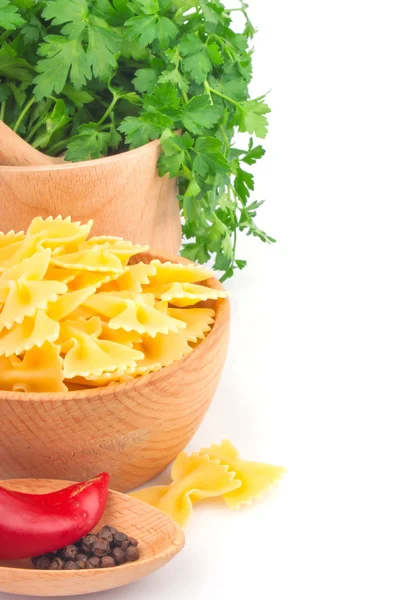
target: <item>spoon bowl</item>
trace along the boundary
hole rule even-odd
[[[0,561],[0,592],[4,592],[34,596],[69,596],[104,591],[131,583],[158,569],[171,560],[184,547],[184,534],[180,527],[171,519],[156,509],[138,500],[114,491],[110,491],[105,513],[95,529],[96,532],[105,524],[112,525],[129,536],[137,539],[139,543],[140,557],[138,561],[106,569],[59,571],[34,570],[29,559],[17,561]],[[0,481],[0,485],[10,490],[34,494],[51,492],[66,487],[72,483],[68,481],[32,479]]]

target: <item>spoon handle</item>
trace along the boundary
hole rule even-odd
[[[22,166],[47,166],[62,162],[62,159],[49,157],[35,149],[7,126],[3,121],[0,121],[0,166],[11,166],[15,167]]]

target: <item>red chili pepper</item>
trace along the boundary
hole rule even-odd
[[[108,495],[108,487],[109,477],[108,473],[103,473],[86,482],[74,484],[66,488],[52,493],[39,495],[27,494],[8,490],[0,486],[0,559],[9,560],[34,557],[57,550],[67,545],[75,542],[90,532],[100,519],[105,509]]]

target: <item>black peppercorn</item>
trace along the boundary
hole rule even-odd
[[[85,569],[86,567],[87,555],[81,553],[76,556],[75,561],[79,568],[81,569]]]
[[[50,565],[49,570],[63,570],[65,564],[62,558],[58,557],[55,557],[52,561]]]
[[[61,550],[60,555],[61,557],[67,561],[71,561],[75,560],[77,555],[78,555],[78,548],[74,545],[69,545],[67,546]]]
[[[113,534],[110,530],[108,526],[104,526],[97,535],[99,539],[102,539],[106,541],[110,544],[113,542]]]
[[[114,527],[109,525],[105,525],[105,526],[114,536],[117,532],[117,529]]]
[[[100,562],[101,568],[107,568],[114,567],[116,563],[112,556],[104,556],[101,560]]]
[[[75,561],[73,561],[69,560],[71,561],[66,562],[65,566],[65,570],[78,570],[79,568]]]
[[[105,540],[98,540],[92,543],[92,551],[94,555],[98,557],[102,557],[106,555],[110,552],[110,547],[109,543]]]
[[[48,570],[50,566],[51,562],[51,560],[46,556],[39,556],[41,557],[36,557],[32,560],[33,564],[36,569],[44,570]]]
[[[136,546],[138,546],[138,540],[134,539],[136,538],[130,537],[128,539],[131,545]]]
[[[89,569],[93,569],[100,568],[100,558],[99,558],[95,556],[91,556],[86,562],[86,568]]]
[[[128,540],[128,536],[124,533],[120,532],[117,532],[113,537],[113,545],[116,547],[121,547],[122,543]]]
[[[140,555],[139,556],[139,552],[138,547],[130,545],[125,552],[125,554],[127,562],[133,562],[138,560]]]
[[[83,553],[90,554],[92,550],[92,544],[98,540],[97,536],[89,534],[82,539],[81,545],[81,549]]]
[[[111,554],[114,559],[116,564],[118,565],[126,563],[125,552],[120,548],[117,547],[113,549]]]

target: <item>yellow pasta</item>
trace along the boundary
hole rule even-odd
[[[119,277],[121,273],[117,272],[110,272],[80,271],[71,281],[68,286],[70,291],[74,291],[79,290],[86,287],[93,287],[97,289],[103,285]]]
[[[148,487],[131,493],[130,495],[150,504],[169,515],[181,525],[185,524],[191,513],[193,503],[206,498],[222,496],[229,507],[236,510],[243,504],[250,504],[254,498],[259,498],[266,490],[280,479],[285,471],[282,467],[278,467],[265,464],[240,460],[236,449],[229,441],[225,440],[219,445],[213,445],[189,456],[184,452],[178,455],[172,467],[171,474],[172,483],[168,485]]]
[[[0,233],[0,272],[4,271],[4,265],[15,253],[20,248],[23,243],[25,237],[24,232],[14,233],[14,231],[11,231],[5,235],[4,233]]]
[[[144,355],[142,359],[137,361],[136,374],[146,374],[152,371],[158,370],[162,367],[165,367],[182,358],[192,350],[181,332],[170,332],[167,334],[160,333],[153,337],[143,337],[142,343],[136,346]]]
[[[149,250],[148,246],[134,245],[131,242],[116,238],[113,239],[107,236],[100,236],[91,238],[81,245],[80,250],[88,249],[95,249],[109,252],[118,257],[124,266],[128,263],[129,259],[135,255]]]
[[[54,320],[58,321],[67,317],[82,304],[82,302],[86,300],[96,292],[96,288],[92,287],[87,287],[82,289],[66,293],[58,297],[56,301],[48,303],[47,314]]]
[[[42,310],[38,310],[34,316],[25,318],[22,323],[14,326],[11,330],[3,329],[0,333],[0,356],[4,355],[8,357],[14,354],[19,355],[35,346],[41,347],[46,341],[51,342],[55,342],[59,335],[60,326]]]
[[[100,290],[105,292],[114,291],[129,291],[138,293],[142,292],[143,286],[149,284],[150,281],[149,276],[156,274],[156,268],[151,265],[143,263],[137,263],[139,264],[132,265],[126,268],[123,274],[110,283],[105,283]]]
[[[259,499],[265,491],[277,482],[283,475],[286,469],[278,466],[274,466],[257,462],[252,462],[241,460],[236,449],[229,441],[225,440],[219,445],[213,445],[200,451],[200,454],[208,456],[213,459],[219,460],[223,464],[228,466],[230,471],[235,472],[235,478],[241,482],[241,486],[231,492],[224,494],[224,499],[230,508],[235,509],[239,508],[243,504],[250,504],[255,499]]]
[[[186,328],[182,333],[187,341],[195,343],[199,340],[203,340],[208,332],[211,331],[211,326],[214,322],[215,312],[213,309],[201,308],[188,308],[184,309],[174,308],[168,308],[168,314],[172,317],[186,323]]]
[[[0,385],[1,389],[11,391],[36,392],[63,392],[67,391],[67,386],[63,383],[64,375],[62,367],[62,363],[59,352],[59,347],[46,341],[40,348],[35,347],[25,353],[23,359],[13,356],[8,358],[4,357],[0,357]]]
[[[36,217],[32,222],[27,232],[27,237],[34,238],[36,242],[39,246],[47,247],[56,250],[72,251],[77,248],[79,244],[85,240],[89,234],[93,224],[92,219],[86,224],[82,225],[78,222],[72,222],[71,217],[63,218],[59,216],[55,218],[49,217],[45,220],[41,217]]]
[[[16,281],[9,281],[9,292],[6,301],[0,314],[0,331],[2,327],[10,329],[14,323],[19,324],[27,317],[33,316],[38,309],[46,309],[49,302],[57,300],[58,294],[65,293],[68,289],[66,285],[58,282],[46,281],[29,281],[21,278]]]
[[[6,271],[0,276],[0,304],[3,304],[6,300],[10,289],[9,282],[23,278],[27,280],[39,281],[43,279],[47,271],[51,255],[51,250],[42,250],[30,257],[23,260],[22,261]]]
[[[66,378],[71,379],[78,376],[85,377],[88,375],[100,375],[106,372],[111,372],[117,369],[124,369],[136,367],[136,360],[143,358],[143,354],[137,350],[128,348],[122,344],[99,339],[93,335],[84,332],[72,325],[68,326],[70,338],[72,341],[72,347],[68,350],[64,359],[64,372]]]
[[[112,329],[121,329],[127,332],[134,331],[140,335],[145,333],[152,337],[160,333],[175,332],[186,326],[183,322],[166,315],[149,305],[146,300],[135,294],[132,296],[125,297],[129,293],[100,292],[82,303],[84,306],[93,310],[109,319],[109,327]]]
[[[173,482],[170,486],[155,486],[131,493],[130,495],[156,507],[172,518],[183,527],[192,513],[192,502],[199,500],[223,495],[236,489],[240,484],[235,478],[234,473],[230,472],[228,467],[220,464],[218,460],[212,460],[206,456],[195,455],[189,456],[183,452],[177,458],[172,469],[171,475]]]
[[[199,284],[213,275],[209,268],[153,260],[150,264],[136,261],[149,247],[134,244],[119,237],[105,235],[89,237],[93,221],[84,224],[59,216],[33,219],[26,232],[0,234],[0,389],[30,391],[63,391],[111,384],[125,381],[157,371],[185,357],[206,337],[214,323],[215,311],[210,308],[189,308],[198,302],[225,297],[225,293]],[[52,367],[55,373],[46,380],[47,369]],[[136,255],[135,264],[129,265],[129,260]]]
[[[60,267],[70,269],[76,269],[84,271],[123,273],[123,268],[121,262],[118,257],[111,253],[106,251],[103,251],[101,247],[96,246],[93,248],[80,251],[69,254],[59,255],[52,255],[51,264]]]
[[[167,262],[163,263],[158,260],[153,260],[149,264],[154,267],[156,272],[150,279],[150,285],[155,286],[175,283],[177,282],[196,283],[213,277],[213,273],[211,269],[204,267],[190,264],[184,265],[185,264]]]
[[[195,284],[187,283],[181,283],[177,282],[177,283],[154,286],[151,285],[144,288],[144,291],[148,293],[152,293],[155,297],[168,302],[174,306],[179,307],[185,307],[194,305],[200,302],[205,301],[210,299],[215,300],[219,298],[226,298],[227,296],[226,292],[219,290]]]

